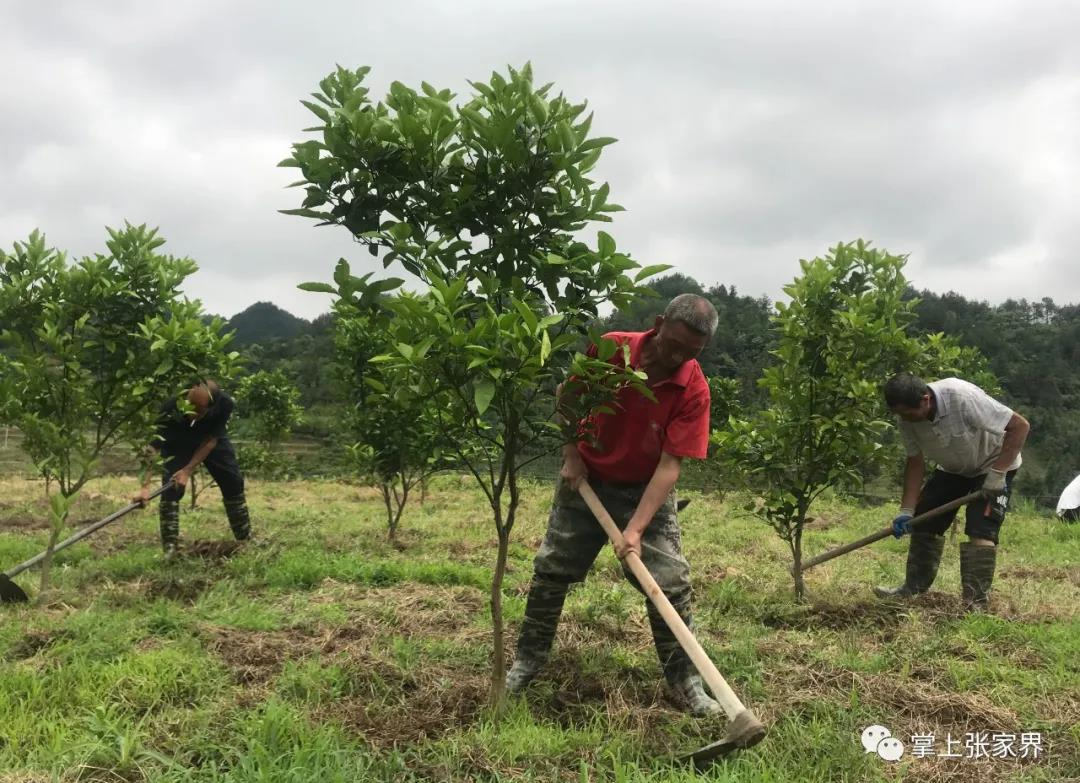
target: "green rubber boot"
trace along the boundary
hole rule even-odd
[[[926,592],[934,582],[941,560],[945,543],[944,537],[929,533],[916,532],[911,534],[906,570],[906,578],[903,584],[894,588],[880,586],[873,589],[878,598],[904,598]]]
[[[960,566],[962,599],[967,612],[986,612],[989,608],[989,597],[996,568],[996,546],[977,545],[970,542],[960,544]]]

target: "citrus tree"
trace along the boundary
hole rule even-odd
[[[434,473],[450,465],[452,453],[466,450],[463,439],[468,435],[460,427],[448,428],[434,415],[437,408],[453,404],[445,393],[439,399],[392,393],[396,383],[392,368],[373,359],[395,349],[388,339],[389,313],[380,297],[365,311],[350,300],[339,300],[335,306],[334,336],[338,375],[348,396],[348,414],[344,417],[342,439],[348,452],[350,463],[357,475],[380,489],[386,510],[388,538],[396,542],[399,523],[412,491]]]
[[[303,420],[303,410],[299,403],[300,391],[281,370],[261,370],[240,378],[235,387],[233,396],[236,402],[238,432],[254,441],[244,446],[240,451],[241,462],[247,469],[261,469],[273,475],[281,471],[287,465],[282,454],[282,446],[292,432]]]
[[[52,549],[63,530],[73,498],[94,475],[98,460],[107,450],[119,446],[139,448],[150,442],[160,402],[202,373],[227,374],[236,354],[228,353],[221,320],[204,321],[200,303],[182,297],[179,286],[198,268],[193,260],[159,254],[163,239],[148,227],[127,225],[121,230],[108,229],[107,251],[69,265],[64,254],[47,246],[43,235],[35,231],[26,242],[16,243],[11,253],[0,251],[0,368],[6,398],[0,408],[6,423],[19,428],[24,436],[22,445],[53,492],[50,496],[51,533],[41,579],[42,598],[47,593]]]
[[[490,598],[493,621],[492,703],[503,703],[505,662],[502,591],[508,548],[521,497],[520,471],[531,454],[554,448],[577,433],[552,421],[552,392],[568,369],[591,390],[588,395],[568,395],[568,405],[584,406],[630,382],[644,389],[640,375],[574,351],[604,303],[626,306],[644,290],[641,281],[667,266],[639,268],[606,232],[598,232],[595,247],[578,236],[593,221],[607,222],[620,207],[609,201],[609,187],[590,178],[602,151],[615,139],[589,136],[593,117],[547,85],[534,87],[531,66],[470,83],[472,93],[463,98],[423,82],[417,90],[395,81],[383,101],[373,103],[363,82],[369,69],[336,69],[306,104],[318,119],[317,137],[294,145],[292,155],[280,164],[300,170],[305,196],[301,207],[287,212],[346,228],[388,266],[396,261],[412,278],[414,291],[388,299],[388,351],[372,359],[393,382],[385,392],[404,405],[431,403],[430,415],[444,433],[467,429],[472,437],[451,440],[454,459],[475,478],[488,502],[498,541]],[[304,285],[350,303],[397,288],[403,280],[352,276],[347,264],[339,264],[333,282]],[[567,418],[577,422],[581,407]]]
[[[758,494],[753,508],[792,549],[795,595],[805,596],[802,568],[804,527],[814,500],[827,490],[859,479],[867,470],[886,463],[894,453],[882,446],[883,436],[891,427],[880,391],[886,379],[902,369],[935,378],[952,368],[977,364],[978,357],[939,334],[920,339],[908,334],[917,300],[905,298],[907,282],[902,272],[906,256],[893,255],[861,240],[833,247],[824,257],[800,261],[802,274],[784,289],[791,301],[777,303],[772,323],[777,335],[775,360],[759,381],[768,394],[768,406],[750,418],[731,418],[727,427],[713,434],[718,456]]]

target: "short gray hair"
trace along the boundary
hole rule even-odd
[[[671,300],[663,314],[665,321],[680,322],[699,334],[705,335],[711,339],[715,333],[719,319],[716,309],[708,299],[700,295],[689,293],[683,293]]]
[[[911,408],[916,408],[920,406],[922,398],[931,391],[927,383],[922,379],[909,373],[900,373],[889,379],[884,386],[884,395],[887,406],[893,408],[900,406]]]

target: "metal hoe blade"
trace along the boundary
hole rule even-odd
[[[28,602],[28,595],[5,573],[0,573],[0,603],[13,603]]]
[[[729,725],[723,739],[705,746],[681,758],[682,761],[692,761],[697,769],[704,769],[716,759],[736,750],[748,748],[757,744],[764,738],[766,731],[764,726],[748,708],[735,717]]]

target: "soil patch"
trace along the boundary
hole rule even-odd
[[[222,561],[230,558],[245,546],[245,542],[233,540],[226,540],[222,541],[193,541],[181,547],[180,551],[181,557],[196,557],[212,561]]]
[[[1037,567],[1019,566],[1002,569],[999,576],[1004,579],[1029,580],[1042,582],[1051,581],[1065,581],[1080,588],[1080,566],[1070,566],[1066,567],[1047,565]]]
[[[49,522],[46,518],[24,517],[15,517],[0,520],[0,530],[8,531],[21,530],[48,530],[50,526]]]
[[[387,588],[370,588],[355,584],[326,580],[318,592],[312,595],[306,603],[332,604],[348,609],[349,619],[331,632],[331,638],[345,638],[357,629],[365,629],[369,641],[373,633],[386,633],[389,624],[402,636],[429,636],[441,638],[471,636],[480,631],[474,625],[474,616],[487,610],[487,597],[481,590],[466,586],[444,586],[403,583]]]
[[[207,578],[200,576],[190,576],[156,575],[148,580],[145,588],[147,597],[153,599],[162,598],[193,604],[198,598],[209,586],[210,582]]]
[[[261,685],[274,678],[289,660],[299,660],[312,651],[311,637],[302,630],[292,629],[281,631],[253,631],[224,627],[204,627],[198,632],[209,648],[219,656],[233,672],[235,681],[247,685]]]
[[[348,619],[334,626],[299,627],[276,631],[254,631],[224,627],[208,627],[200,631],[209,648],[219,655],[234,672],[238,683],[261,684],[275,677],[289,660],[296,661],[315,655],[346,658],[362,677],[371,677],[361,672],[369,668],[376,672],[381,664],[371,650],[389,632],[405,637],[430,637],[466,644],[476,644],[489,633],[473,625],[473,615],[485,606],[484,596],[474,588],[413,585],[407,584],[385,589],[366,589],[357,585],[333,583],[311,597],[311,602],[336,604],[348,610]],[[396,667],[386,662],[387,672],[380,672],[380,678],[392,677]],[[458,671],[446,674],[449,683],[459,680]]]
[[[316,719],[334,719],[363,736],[367,742],[381,748],[392,748],[403,744],[435,739],[474,723],[487,704],[490,675],[457,671],[441,676],[430,670],[404,676],[395,666],[377,666],[363,670],[367,676],[378,681],[380,689],[390,686],[398,690],[398,699],[391,704],[362,696],[338,700],[316,713]]]
[[[904,619],[901,611],[894,605],[884,602],[877,601],[857,604],[840,604],[820,603],[809,606],[801,611],[796,606],[791,613],[771,613],[763,615],[761,619],[762,624],[772,629],[808,631],[824,628],[834,630],[840,630],[852,628],[869,629],[878,629],[890,636],[894,636],[896,630]]]
[[[906,720],[903,725],[889,727],[900,736],[908,729],[913,733],[946,729],[962,735],[965,730],[1019,731],[1023,728],[1017,713],[995,704],[982,694],[946,691],[931,681],[912,678],[891,677],[883,674],[870,674],[831,668],[816,662],[810,665],[795,664],[766,674],[766,688],[770,696],[764,703],[764,709],[776,715],[824,700],[847,704],[853,692],[857,693],[861,702],[883,706]]]
[[[133,546],[147,543],[148,539],[143,533],[118,526],[110,526],[88,539],[91,550],[102,555],[109,555],[129,549]]]
[[[847,521],[847,515],[843,514],[838,514],[822,513],[816,517],[807,520],[805,524],[806,528],[818,531],[828,530],[838,524],[841,524]]]
[[[60,641],[72,638],[73,634],[69,631],[61,629],[62,630],[33,632],[27,634],[10,648],[6,656],[7,660],[14,661],[25,660],[31,658],[41,651]]]

